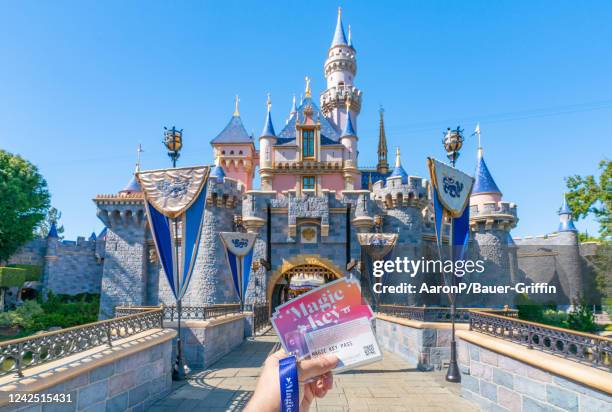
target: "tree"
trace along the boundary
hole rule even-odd
[[[35,166],[21,157],[0,149],[0,262],[5,261],[21,246],[34,237],[34,230],[45,217],[48,210],[50,197],[45,180],[40,174]]]
[[[36,235],[42,238],[46,238],[48,234],[53,223],[57,224],[56,225],[57,232],[60,238],[63,238],[64,227],[58,222],[61,218],[62,214],[58,209],[54,207],[50,207],[45,218],[39,225],[36,231]]]
[[[574,216],[577,220],[584,218],[591,214],[596,218],[600,226],[599,231],[602,238],[608,240],[612,235],[612,162],[608,160],[602,160],[599,164],[601,174],[597,180],[592,174],[584,177],[577,175],[571,176],[566,178],[566,184],[569,191],[567,195],[567,199]]]

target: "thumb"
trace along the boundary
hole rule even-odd
[[[332,370],[337,365],[338,361],[338,357],[335,355],[326,355],[314,359],[304,360],[299,363],[299,380],[304,381],[324,374]]]

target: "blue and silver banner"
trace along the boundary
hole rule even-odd
[[[227,260],[232,276],[234,286],[241,302],[244,302],[245,297],[250,277],[253,255],[253,249],[257,235],[254,233],[230,232],[220,232],[220,236],[225,247]]]
[[[430,172],[435,223],[436,238],[439,248],[441,245],[441,241],[444,217],[448,217],[450,221],[453,241],[453,260],[462,260],[464,256],[469,237],[469,199],[474,182],[474,178],[459,170],[436,160],[428,157],[427,164]]]
[[[144,193],[145,203],[145,209],[158,255],[172,291],[176,299],[181,299],[186,293],[193,270],[198,252],[205,211],[206,189],[209,172],[209,166],[187,168],[167,169],[139,172],[135,175]]]

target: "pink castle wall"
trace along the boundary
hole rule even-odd
[[[295,189],[297,178],[295,175],[287,175],[283,174],[281,175],[274,175],[272,182],[272,189],[278,192]]]
[[[326,174],[321,176],[321,188],[324,189],[334,190],[339,194],[344,188],[344,180],[342,174]]]

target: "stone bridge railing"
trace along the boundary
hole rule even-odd
[[[488,313],[480,311],[471,311],[469,320],[470,330],[482,333],[523,345],[530,349],[542,350],[565,358],[570,360],[589,364],[594,367],[605,369],[612,372],[612,339],[610,338],[532,322],[510,318],[493,313]]]
[[[240,304],[218,304],[220,305],[200,306],[182,306],[181,320],[207,320],[222,316],[233,314],[237,314],[241,312]],[[115,307],[115,315],[116,317],[145,312],[151,310],[151,307],[122,306],[122,307]],[[178,311],[176,306],[172,305],[173,306],[163,306],[160,308],[163,312],[163,319],[172,322],[178,320]]]
[[[451,322],[451,317],[450,308],[446,307],[422,307],[399,305],[378,305],[377,312],[387,315],[407,319],[424,322]],[[470,323],[470,312],[476,309],[472,308],[457,308],[455,312],[455,323]],[[519,315],[517,310],[506,307],[502,309],[477,309],[489,313],[497,314],[506,317],[515,318]]]
[[[110,410],[114,411],[135,410],[146,410],[155,402],[168,394],[172,386],[171,369],[172,341],[177,331],[163,328],[163,311],[159,308],[151,308],[141,312],[79,326],[17,339],[0,343],[0,411],[9,410],[18,412],[48,410]]]
[[[66,357],[102,345],[112,346],[114,341],[128,337],[150,329],[163,329],[162,309],[158,308],[150,308],[136,313],[128,314],[115,318],[59,330],[7,341],[0,343],[0,376],[15,373],[19,376],[23,376],[24,369],[40,365]]]

